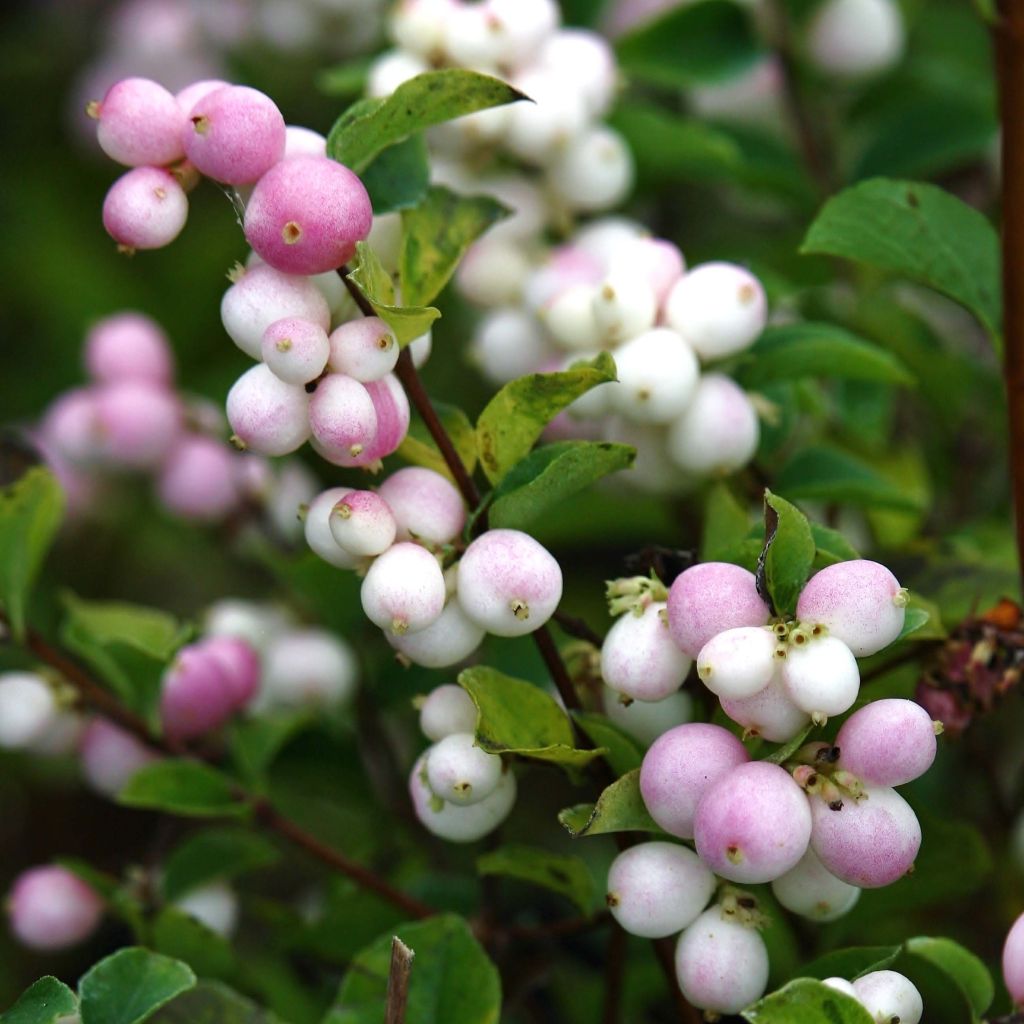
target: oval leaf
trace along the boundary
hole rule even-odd
[[[580,804],[559,813],[559,821],[574,838],[626,831],[661,832],[644,805],[639,788],[639,769],[635,769],[620,778],[603,790],[596,804]]]
[[[180,995],[162,1009],[151,1019],[154,1024],[283,1024],[279,1018],[226,986],[214,981],[205,980],[199,982],[194,988]]]
[[[771,606],[775,613],[789,618],[794,614],[798,597],[810,573],[816,549],[809,522],[800,510],[777,495],[766,490],[764,498],[765,506],[765,544],[758,563],[757,576],[758,590]]]
[[[531,883],[558,893],[571,901],[585,914],[593,911],[596,894],[594,880],[585,861],[577,856],[554,853],[543,848],[509,844],[480,856],[477,861],[477,870],[482,875],[497,875]]]
[[[79,984],[82,1024],[140,1024],[177,995],[193,987],[197,981],[194,972],[184,963],[139,947],[130,947],[119,951],[99,962],[84,975]]]
[[[45,976],[34,983],[23,993],[14,1005],[0,1015],[0,1024],[54,1024],[60,1018],[72,1015],[77,1012],[78,1002],[74,992],[63,983],[51,976]]]
[[[946,938],[917,937],[907,941],[905,947],[909,954],[928,960],[949,975],[960,988],[970,1003],[975,1014],[980,1017],[990,1006],[995,994],[992,977],[982,961],[958,943]]]
[[[191,760],[162,760],[150,764],[139,770],[119,793],[118,802],[130,806],[162,811],[187,816],[227,816],[248,814],[249,806],[236,798],[235,786],[230,778],[210,766]]]
[[[866,1009],[855,999],[817,981],[809,978],[800,978],[763,998],[744,1011],[741,1016],[752,1024],[794,1024],[798,1022],[827,1022],[831,1024],[873,1024],[873,1019]]]
[[[606,749],[605,759],[617,777],[640,767],[643,757],[643,752],[636,740],[613,723],[604,715],[579,711],[573,711],[572,717],[594,745]]]
[[[429,166],[426,143],[422,134],[417,134],[384,150],[370,163],[360,177],[370,197],[374,215],[378,215],[410,208],[421,202],[426,195],[429,187]]]
[[[198,887],[213,881],[237,877],[250,871],[269,866],[277,862],[279,855],[277,848],[271,841],[259,835],[239,829],[211,829],[197,833],[182,842],[166,859],[163,866],[162,889],[166,899],[173,902]]]

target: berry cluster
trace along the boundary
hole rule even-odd
[[[602,438],[632,444],[639,453],[629,480],[648,489],[677,489],[694,477],[733,472],[747,463],[756,451],[760,434],[758,415],[747,394],[721,369],[720,362],[746,350],[762,332],[768,315],[765,293],[758,279],[741,266],[717,261],[686,269],[682,253],[672,242],[648,236],[641,226],[616,217],[593,222],[534,264],[523,261],[518,277],[489,235],[477,243],[460,266],[456,279],[465,295],[478,304],[492,307],[476,328],[472,349],[477,365],[495,383],[542,369],[561,369],[578,359],[612,351],[619,380],[594,388],[571,405],[548,430],[554,436]]]

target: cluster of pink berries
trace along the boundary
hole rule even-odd
[[[637,223],[611,217],[583,227],[568,243],[550,251],[538,266],[525,265],[517,281],[502,260],[493,260],[489,235],[468,253],[456,278],[469,299],[492,308],[477,326],[472,351],[481,370],[496,383],[542,369],[563,369],[575,360],[611,350],[619,380],[599,386],[577,400],[551,425],[551,436],[601,438],[635,445],[639,455],[628,479],[648,489],[677,489],[693,478],[733,472],[747,463],[756,451],[760,434],[758,415],[748,395],[715,364],[745,351],[760,336],[767,319],[766,295],[758,279],[739,265],[712,261],[687,270],[680,248],[666,240],[649,237]]]
[[[417,760],[409,777],[409,789],[416,816],[430,832],[451,842],[474,842],[502,824],[512,810],[517,793],[515,777],[510,767],[502,758],[475,745],[476,708],[466,692],[454,684],[445,684],[434,689],[420,704],[420,727],[432,744]]]

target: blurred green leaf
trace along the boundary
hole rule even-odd
[[[604,757],[616,776],[620,776],[640,767],[643,757],[643,751],[635,739],[609,720],[606,716],[592,712],[572,711],[572,717],[595,746],[606,749]]]
[[[274,843],[260,835],[238,829],[225,828],[221,829],[205,829],[188,838],[178,845],[164,861],[163,867],[162,888],[165,898],[173,903],[196,888],[216,880],[230,879],[254,870],[272,865],[279,860],[280,855]]]
[[[41,978],[24,991],[15,1004],[0,1015],[0,1024],[55,1024],[61,1018],[76,1014],[78,1007],[77,998],[72,990],[59,980],[51,976],[46,976]]]
[[[118,951],[92,967],[79,981],[80,1011],[83,1024],[139,1024],[151,1017],[156,1010],[196,984],[195,974],[186,964],[139,947],[129,947]]]
[[[995,993],[994,983],[988,970],[979,958],[959,944],[947,938],[916,937],[907,941],[904,946],[909,954],[930,961],[951,977],[967,998],[975,1014],[980,1017],[992,1003]]]
[[[230,942],[187,913],[172,906],[163,908],[152,923],[152,945],[157,952],[188,964],[199,976],[224,980],[232,980],[236,967],[235,957]]]
[[[837,976],[851,981],[863,974],[888,968],[900,956],[901,946],[852,947],[831,951],[800,967],[799,973],[800,977],[809,977],[821,979]]]
[[[791,758],[804,744],[814,726],[808,725],[789,741],[783,744],[761,759],[776,764],[782,764]]]
[[[334,67],[322,70],[317,76],[317,87],[326,95],[344,98],[361,96],[365,90],[368,71],[375,58],[367,57],[350,59]]]
[[[815,570],[843,561],[856,559],[860,557],[855,549],[839,531],[816,523],[811,522],[811,530],[816,548],[814,564]]]
[[[374,216],[410,208],[422,201],[428,190],[430,177],[426,142],[422,134],[416,134],[382,151],[359,176],[370,196]]]
[[[639,769],[634,769],[605,788],[595,804],[579,804],[559,812],[558,820],[574,838],[625,831],[661,832],[645,807],[639,788]]]
[[[854,998],[810,978],[798,978],[777,991],[766,996],[744,1011],[741,1016],[752,1024],[811,1024],[817,1022],[832,1024],[873,1024],[873,1019],[866,1009]]]
[[[741,504],[727,484],[715,481],[709,488],[704,505],[703,530],[700,553],[700,561],[718,561],[748,537],[750,530],[750,516],[746,508]]]
[[[240,816],[249,813],[249,806],[235,797],[235,785],[230,778],[217,770],[198,761],[166,759],[151,763],[138,771],[120,792],[118,802],[128,806],[157,810],[185,816]]]
[[[556,853],[542,848],[515,844],[509,844],[484,854],[477,858],[477,872],[482,875],[494,875],[516,879],[543,887],[567,898],[585,915],[594,909],[596,895],[594,879],[585,861],[577,856]]]
[[[181,994],[163,1008],[152,1018],[153,1024],[284,1024],[278,1017],[218,982],[203,980],[189,991]]]
[[[452,479],[447,463],[431,437],[427,427],[417,415],[413,413],[408,433],[396,452],[399,456],[412,464],[432,469]],[[477,442],[476,433],[468,417],[460,408],[443,402],[433,401],[433,407],[468,472],[472,473],[477,463]]]
[[[800,510],[778,495],[766,490],[764,498],[765,506],[765,543],[757,574],[759,591],[769,598],[775,613],[790,619],[795,612],[797,599],[810,573],[816,549],[809,522]]]
[[[261,781],[277,756],[285,745],[302,730],[316,721],[318,716],[316,709],[305,708],[293,711],[281,710],[231,722],[228,728],[229,744],[238,769],[252,782],[257,783]]]

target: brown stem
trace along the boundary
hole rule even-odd
[[[627,936],[622,928],[617,927],[612,929],[609,939],[604,971],[605,989],[602,1017],[602,1024],[619,1024],[621,1018],[623,985],[627,944]]]
[[[581,702],[564,663],[558,651],[550,632],[546,626],[542,626],[532,633],[536,645],[554,682],[565,707],[570,710],[582,710]]]
[[[552,618],[566,634],[600,648],[604,639],[581,618],[572,616],[556,610]]]
[[[998,20],[994,29],[1001,126],[1002,236],[1005,351],[1004,372],[1009,413],[1010,455],[1019,566],[1024,574],[1024,0],[998,0]]]
[[[392,940],[391,956],[387,987],[385,1024],[404,1024],[406,1017],[406,1010],[410,977],[415,953],[396,936]]]

